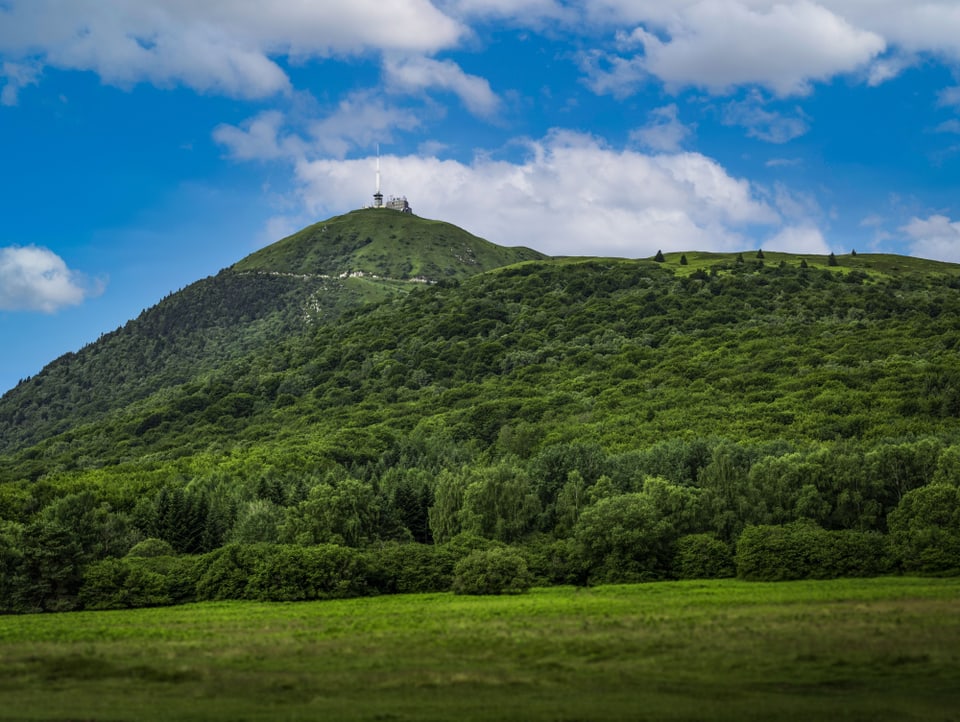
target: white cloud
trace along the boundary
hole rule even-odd
[[[838,75],[861,72],[868,85],[880,85],[921,61],[927,55],[953,63],[960,61],[960,5],[954,0],[926,0],[912,3],[901,0],[660,0],[576,0],[582,16],[598,24],[635,28],[633,38],[645,51],[641,54],[609,57],[610,72],[590,76],[610,93],[615,87],[631,93],[645,73],[655,75],[668,84],[708,88],[715,93],[726,93],[735,86],[754,85],[765,87],[782,96],[808,93],[813,82],[827,81]]]
[[[311,141],[314,147],[328,154],[341,158],[354,147],[371,148],[378,142],[387,143],[391,142],[394,130],[412,130],[420,126],[421,118],[413,110],[391,106],[376,94],[364,91],[353,94],[340,102],[334,112],[310,125]]]
[[[659,249],[731,250],[749,245],[743,235],[751,226],[777,224],[779,215],[756,195],[748,182],[731,177],[717,162],[694,152],[652,156],[631,151],[610,149],[591,136],[558,130],[540,141],[529,143],[529,158],[518,164],[478,156],[471,164],[433,158],[385,156],[382,160],[384,191],[407,194],[416,214],[450,221],[492,241],[507,245],[529,245],[547,253],[561,255],[605,255],[644,257]],[[374,162],[369,158],[343,161],[329,160],[301,161],[295,168],[304,204],[315,217],[361,206],[367,201],[372,186]]]
[[[354,148],[371,148],[377,143],[390,143],[395,130],[412,130],[420,125],[422,119],[412,110],[390,106],[383,98],[370,91],[360,91],[341,100],[333,111],[320,119],[296,120],[279,111],[266,111],[245,121],[239,126],[222,124],[213,131],[213,139],[226,148],[230,157],[236,160],[286,160],[290,162],[325,155],[341,158]],[[293,129],[295,125],[303,126],[297,131]]]
[[[916,256],[953,262],[960,262],[960,222],[953,221],[945,215],[934,214],[925,219],[914,217],[900,229],[910,240],[910,254]]]
[[[795,167],[803,164],[803,160],[799,158],[773,158],[765,162],[765,166],[769,168],[784,167]]]
[[[773,189],[773,202],[777,210],[787,219],[795,224],[807,226],[816,225],[814,219],[823,218],[824,213],[819,203],[813,195],[809,193],[794,191],[781,182],[776,182]]]
[[[471,113],[481,116],[491,116],[497,111],[500,101],[485,79],[465,73],[457,64],[450,60],[441,61],[424,57],[388,58],[384,64],[385,79],[388,88],[401,90],[414,93],[433,88],[452,92],[458,96]]]
[[[305,145],[299,138],[292,136],[281,138],[281,127],[285,122],[284,114],[279,111],[265,111],[241,124],[241,128],[223,123],[213,131],[214,140],[228,148],[231,157],[238,160],[272,160],[284,158],[294,158],[304,153]]]
[[[960,107],[960,86],[951,86],[944,89],[938,94],[938,104],[941,106],[956,106]]]
[[[764,108],[764,100],[759,92],[753,91],[745,100],[730,102],[723,107],[722,122],[726,125],[738,125],[746,128],[748,135],[770,143],[783,144],[806,133],[810,129],[801,109],[795,108],[796,115],[791,117]]]
[[[794,253],[829,254],[830,250],[821,232],[816,226],[804,224],[796,226],[788,226],[782,229],[763,243],[762,247],[768,250]]]
[[[632,60],[668,85],[676,87],[691,86],[704,87],[716,93],[725,93],[739,85],[756,85],[768,88],[778,96],[803,95],[810,91],[812,83],[863,68],[885,50],[886,44],[882,36],[855,26],[823,5],[803,0],[796,2],[766,2],[762,0],[703,0],[699,2],[667,2],[659,9],[643,1],[633,14],[636,21],[645,23],[634,30],[629,38],[644,51]]]
[[[938,124],[934,130],[936,133],[943,133],[960,134],[960,120],[956,119],[951,119]]]
[[[586,75],[585,82],[592,91],[599,95],[609,94],[617,98],[624,98],[634,93],[651,75],[646,68],[642,56],[624,57],[594,49],[579,54],[578,61],[581,69]]]
[[[428,53],[455,45],[467,29],[425,0],[325,0],[321,3],[298,0],[274,0],[268,4],[254,0],[88,0],[8,0],[0,9],[0,53],[13,59],[29,57],[56,68],[95,71],[105,82],[122,86],[145,82],[161,85],[182,84],[200,91],[254,98],[290,90],[290,80],[274,59],[283,55],[298,58],[359,54],[368,50]]]
[[[881,57],[875,60],[868,69],[867,74],[867,84],[871,87],[876,87],[900,75],[903,71],[912,66],[916,63],[916,58],[908,55],[900,54],[895,54],[888,57]]]
[[[507,20],[538,27],[547,21],[574,22],[577,16],[575,9],[555,0],[446,0],[438,3],[443,9],[458,17],[469,19],[494,20]]]
[[[683,124],[679,119],[679,112],[675,103],[655,109],[650,113],[651,120],[646,126],[636,129],[630,133],[630,140],[640,146],[654,151],[675,152],[681,149],[684,143],[692,134],[691,128]]]
[[[0,91],[0,105],[7,106],[17,105],[20,90],[27,86],[37,84],[42,69],[34,62],[22,63],[2,62],[0,66],[0,77],[6,80]]]
[[[0,310],[34,310],[52,312],[62,307],[81,303],[87,296],[99,294],[100,288],[88,288],[83,277],[75,271],[70,270],[62,259],[50,250],[34,246],[21,247],[13,246],[0,249]]]

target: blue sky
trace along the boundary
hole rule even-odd
[[[382,154],[384,193],[407,195],[416,214],[452,222],[499,244],[530,246],[551,254],[644,257],[661,250],[745,250],[759,247],[805,253],[889,251],[960,263],[960,0],[318,0],[0,0],[0,392],[127,321],[165,296],[316,220],[360,207],[371,200],[377,143]]]

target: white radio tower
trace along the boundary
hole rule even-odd
[[[379,144],[377,144],[376,180],[376,189],[374,195],[374,199],[373,208],[383,208],[383,195],[381,191],[381,181],[380,158]]]

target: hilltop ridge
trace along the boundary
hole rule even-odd
[[[334,278],[365,275],[397,280],[437,281],[447,279],[462,279],[483,271],[527,260],[542,260],[548,256],[528,248],[499,246],[448,223],[384,209],[361,209],[319,222],[250,255],[231,266],[231,270],[242,272],[254,271],[316,275]]]

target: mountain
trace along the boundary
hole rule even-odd
[[[171,296],[118,331],[55,363],[0,400],[0,612],[105,608],[231,598],[290,600],[373,593],[449,590],[459,565],[547,585],[733,575],[757,579],[957,572],[960,555],[960,266],[889,255],[801,256],[771,252],[658,254],[654,259],[546,258],[525,249],[500,249],[444,224],[366,210],[320,223]]]
[[[68,353],[0,398],[0,453],[27,445],[99,418],[165,388],[175,386],[319,323],[329,322],[355,307],[399,297],[424,284],[457,280],[501,266],[545,257],[531,249],[499,247],[452,225],[390,210],[359,210],[318,223],[258,251],[233,266],[170,295],[132,321],[75,353]]]

